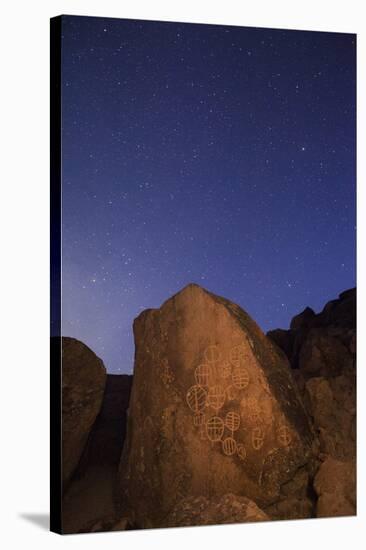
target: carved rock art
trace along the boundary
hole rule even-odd
[[[223,363],[220,368],[220,374],[222,378],[226,379],[230,377],[232,372],[232,367],[229,361],[227,361]]]
[[[220,410],[223,406],[225,402],[225,393],[222,387],[218,385],[216,385],[209,388],[209,389],[207,397],[207,405],[212,408],[216,411]]]
[[[263,430],[259,427],[257,427],[252,430],[251,439],[252,444],[253,448],[254,449],[258,451],[259,450],[263,447],[264,441],[264,435]]]
[[[248,357],[248,352],[246,346],[247,345],[243,343],[233,347],[230,351],[230,359],[231,363],[235,366],[240,366]]]
[[[228,437],[223,440],[222,445],[223,451],[225,455],[229,456],[234,455],[237,449],[237,445],[235,439],[232,437]]]
[[[165,518],[176,505],[179,498],[176,479],[184,479],[184,493],[187,497],[202,494],[203,490],[214,497],[230,492],[244,494],[266,506],[279,499],[281,485],[292,480],[299,468],[310,462],[313,437],[308,417],[296,394],[286,358],[276,350],[271,342],[243,310],[225,299],[216,296],[195,285],[190,285],[164,303],[160,309],[143,311],[133,324],[136,348],[133,385],[130,399],[127,433],[119,470],[121,509],[127,517],[132,509],[135,523],[141,527],[165,527]],[[280,451],[273,457],[270,476],[261,475],[264,459],[273,447]],[[159,361],[151,357],[152,338],[163,332],[170,335],[164,343],[159,337],[156,351]],[[153,419],[155,426],[144,430],[139,429],[147,417]],[[144,473],[138,467],[141,447],[144,448]],[[161,371],[166,373],[168,386],[161,381]],[[291,426],[290,440],[282,427]],[[168,421],[162,414],[169,409]],[[164,366],[169,365],[170,372],[165,372]],[[294,492],[299,486],[294,483]]]
[[[235,412],[231,411],[226,414],[225,421],[225,426],[232,432],[237,431],[240,425],[240,415]]]
[[[209,386],[212,381],[214,378],[214,372],[211,364],[200,364],[195,370],[195,379],[198,385],[207,386]]]
[[[283,446],[287,446],[290,445],[292,439],[290,430],[287,425],[283,425],[279,427],[277,435],[277,439],[279,444]]]
[[[219,347],[216,345],[212,345],[207,347],[204,353],[205,360],[209,363],[214,363],[220,360],[221,355]]]
[[[200,426],[205,423],[205,415],[202,413],[198,413],[193,416],[193,422],[195,426]]]
[[[245,459],[247,455],[246,450],[243,444],[241,444],[241,443],[237,445],[237,453],[239,457],[241,460],[245,460]]]
[[[240,365],[233,368],[232,376],[233,384],[239,389],[244,389],[248,387],[249,383],[249,376],[248,371],[242,366]]]
[[[211,442],[215,442],[220,441],[223,435],[224,431],[224,424],[223,420],[219,417],[217,416],[213,416],[215,417],[212,417],[207,421],[206,428],[208,438]]]
[[[202,386],[198,385],[193,385],[188,391],[186,397],[187,402],[189,406],[193,412],[198,413],[204,409],[206,405],[207,394],[205,390]]]

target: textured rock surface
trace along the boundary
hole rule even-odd
[[[356,489],[354,481],[356,465],[356,289],[351,289],[340,294],[339,298],[328,303],[320,314],[316,315],[306,310],[294,318],[288,331],[281,330],[271,331],[268,335],[286,354],[290,360],[294,376],[307,409],[319,438],[319,460],[320,468],[315,480],[315,488],[319,498],[317,504],[317,515],[322,517],[336,515],[351,515],[355,513]],[[338,486],[337,475],[341,478]],[[344,482],[348,475],[349,483]]]
[[[346,373],[335,377],[312,377],[305,383],[305,402],[313,419],[314,425],[319,435],[321,457],[327,455],[340,459],[356,457],[356,395],[355,372]]]
[[[356,289],[354,288],[340,294],[338,299],[328,302],[320,314],[314,314],[313,310],[307,308],[301,313],[292,319],[289,330],[278,329],[270,331],[267,334],[286,354],[290,361],[292,368],[299,368],[300,354],[302,348],[310,333],[310,339],[314,340],[329,337],[336,339],[345,346],[350,353],[354,356],[356,352],[355,346],[356,338]]]
[[[87,443],[72,481],[64,495],[63,504],[63,529],[65,533],[87,532],[91,530],[112,530],[116,517],[114,494],[117,483],[117,471],[125,435],[127,411],[132,381],[132,376],[122,375],[107,375],[106,384],[101,409],[91,430]]]
[[[106,378],[106,371],[102,361],[84,344],[76,339],[63,337],[62,342],[62,467],[63,485],[66,486],[77,467],[88,438],[91,429],[99,412],[102,402]]]
[[[127,435],[120,467],[121,516],[128,515],[138,527],[165,526],[166,518],[183,499],[206,496],[211,500],[231,492],[253,500],[263,509],[270,506],[275,518],[279,503],[290,498],[303,503],[308,487],[308,472],[312,467],[313,433],[296,385],[293,381],[286,357],[261,331],[248,315],[236,305],[195,285],[190,285],[162,305],[159,310],[146,310],[135,320],[134,327],[136,348],[134,377],[129,410]]]
[[[202,496],[196,497],[189,497],[179,502],[175,508],[169,515],[166,520],[166,527],[178,527],[198,525],[207,525],[239,523],[265,521],[270,519],[255,503],[247,498],[231,494],[228,494],[218,498],[208,499]]]
[[[318,495],[317,510],[317,517],[341,516],[356,515],[356,482],[355,461],[351,460],[344,462],[336,460],[332,458],[327,458],[320,468],[316,476],[314,483],[314,487]]]
[[[126,375],[116,375],[108,374],[106,378],[106,382],[102,405],[98,416],[92,428],[88,442],[80,464],[82,470],[95,466],[116,466],[119,462],[125,437],[127,417],[127,411],[130,397],[132,382],[132,376]]]

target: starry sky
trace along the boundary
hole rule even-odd
[[[104,362],[109,373],[132,373],[134,349],[132,321],[143,309],[156,307],[191,281],[240,304],[265,331],[277,327],[287,328],[292,317],[309,305],[317,311],[344,290],[355,285],[355,125],[355,75],[356,35],[343,34],[65,16],[62,23],[62,334],[83,340]]]

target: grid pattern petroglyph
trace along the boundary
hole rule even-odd
[[[262,384],[258,384],[254,384],[252,365],[254,360],[252,350],[247,341],[234,346],[227,355],[216,345],[210,345],[204,351],[201,358],[202,362],[194,369],[194,378],[195,384],[190,387],[186,394],[186,401],[193,414],[193,423],[197,428],[200,439],[209,441],[213,444],[220,443],[223,454],[227,456],[236,456],[240,461],[245,461],[248,456],[248,448],[255,452],[260,451],[266,443],[266,439],[272,432],[267,430],[268,422],[272,423],[272,400],[268,391],[263,392]],[[277,445],[281,447],[287,447],[292,443],[293,434],[285,422],[281,421],[273,433]],[[239,410],[230,410],[235,404],[239,404]],[[239,441],[243,436],[246,441]]]

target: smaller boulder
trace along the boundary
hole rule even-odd
[[[319,436],[320,450],[323,456],[331,455],[332,457],[340,459],[348,459],[356,456],[356,411],[355,384],[354,379],[350,376],[342,375],[334,378],[314,377],[309,379],[305,385],[305,402]]]
[[[85,344],[73,338],[63,337],[62,342],[62,472],[63,488],[69,482],[78,465],[93,425],[100,410],[102,403],[106,379],[106,370],[103,363]]]
[[[348,516],[356,514],[356,477],[355,464],[353,460],[344,462],[328,457],[321,466],[314,480],[314,487],[318,496],[317,509],[317,517],[327,517]]]
[[[222,497],[211,499],[201,496],[184,498],[173,510],[169,515],[167,519],[167,527],[199,526],[241,523],[252,522],[265,521],[270,519],[268,515],[261,510],[253,501],[245,497],[231,494],[227,494]]]

